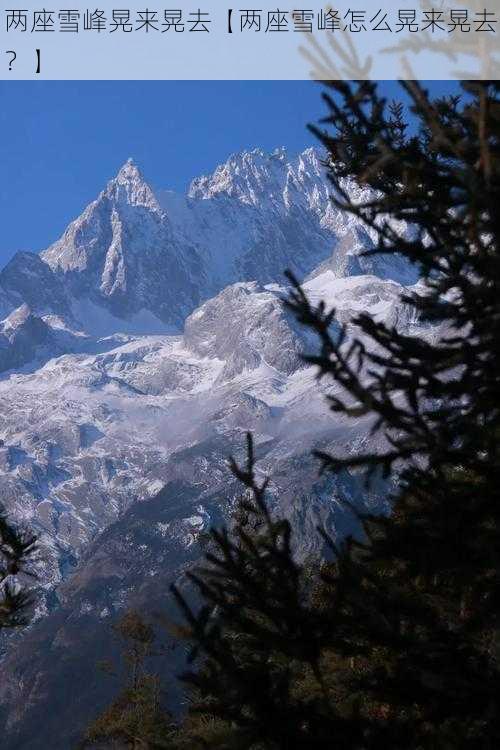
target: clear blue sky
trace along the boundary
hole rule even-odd
[[[18,250],[41,250],[57,238],[65,228],[99,192],[130,155],[136,160],[146,177],[154,187],[184,190],[192,177],[211,170],[233,152],[258,146],[270,151],[281,144],[294,153],[314,142],[306,127],[306,123],[317,121],[324,113],[319,83],[307,82],[84,82],[0,82],[0,167],[2,176],[0,191],[0,268]],[[397,93],[396,83],[383,83],[389,97]],[[434,84],[433,88],[446,90],[449,84]]]

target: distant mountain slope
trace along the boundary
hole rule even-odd
[[[185,197],[151,189],[131,160],[53,245],[40,255],[19,252],[0,273],[0,498],[11,517],[30,526],[41,536],[40,583],[35,623],[26,635],[7,644],[0,695],[11,750],[67,749],[75,735],[74,712],[80,704],[86,717],[95,709],[91,665],[100,648],[109,647],[101,625],[116,618],[128,601],[140,605],[167,597],[167,584],[200,556],[199,535],[211,525],[228,519],[239,489],[227,469],[228,454],[241,455],[245,430],[254,431],[261,471],[273,475],[269,502],[294,523],[298,556],[305,557],[320,550],[319,523],[341,538],[356,522],[340,501],[343,496],[360,507],[387,508],[385,486],[367,495],[355,474],[319,478],[312,448],[354,451],[364,444],[375,450],[382,447],[381,437],[370,437],[366,418],[353,422],[331,415],[324,397],[332,385],[317,382],[314,369],[305,365],[299,354],[315,345],[282,305],[284,268],[292,268],[312,299],[336,307],[337,325],[364,311],[404,332],[429,332],[399,299],[406,285],[416,283],[417,272],[397,258],[359,256],[373,244],[370,232],[352,217],[343,215],[332,206],[319,154],[312,148],[292,159],[282,149],[268,155],[259,150],[234,155],[211,175],[195,179]],[[53,740],[54,725],[41,719],[57,710],[61,736]],[[364,192],[353,183],[345,183],[355,198]],[[71,700],[64,699],[71,686],[76,691]]]
[[[35,314],[56,317],[61,325],[92,335],[109,335],[113,333],[164,333],[181,331],[185,317],[200,303],[235,281],[282,282],[284,269],[289,268],[301,279],[323,263],[338,276],[369,273],[408,284],[417,280],[415,271],[399,260],[358,258],[358,254],[372,245],[371,233],[358,220],[335,209],[330,200],[330,189],[318,152],[312,147],[296,157],[289,157],[282,148],[268,155],[257,149],[232,156],[211,175],[194,179],[186,196],[160,190],[156,194],[130,159],[94,201],[68,227],[59,240],[39,255],[19,252],[0,273],[0,315],[5,315],[26,302]],[[346,187],[355,198],[363,196],[363,190],[347,180]],[[401,232],[410,230],[402,223]]]

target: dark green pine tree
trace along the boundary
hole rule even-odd
[[[11,524],[0,506],[0,630],[16,628],[27,624],[29,618],[28,613],[32,600],[26,584],[27,579],[35,577],[32,567],[33,558],[36,547],[36,539],[34,535],[18,529]]]
[[[171,738],[174,729],[173,720],[162,704],[160,677],[150,670],[149,666],[157,654],[154,647],[155,639],[154,629],[137,611],[129,610],[117,622],[113,628],[121,643],[121,666],[125,668],[126,674],[125,682],[115,699],[98,716],[87,729],[84,737],[79,746],[83,748],[93,748],[100,750],[106,748],[123,748],[123,750],[154,750],[174,747]],[[116,675],[118,669],[109,661],[100,664],[101,670],[111,675]]]
[[[363,540],[347,539],[315,576],[295,563],[289,523],[271,516],[265,503],[265,487],[256,483],[251,440],[247,468],[232,467],[251,494],[243,507],[253,522],[238,521],[233,530],[212,531],[213,546],[204,563],[191,577],[205,604],[196,613],[176,591],[187,621],[188,636],[202,662],[185,677],[193,687],[193,706],[182,731],[195,747],[288,748],[293,747],[483,749],[500,747],[500,489],[500,84],[463,82],[461,96],[433,100],[417,82],[402,83],[414,117],[408,128],[401,105],[386,103],[373,82],[334,82],[325,97],[328,113],[324,129],[312,128],[325,147],[334,204],[359,218],[376,234],[379,243],[368,254],[399,255],[419,266],[424,284],[403,299],[429,328],[427,337],[414,337],[360,314],[339,335],[331,333],[336,311],[311,305],[294,278],[288,304],[300,322],[318,336],[319,352],[305,358],[338,385],[329,402],[333,412],[355,419],[370,413],[381,450],[372,454],[352,456],[318,454],[324,471],[355,470],[400,474],[391,517],[361,516],[365,532]],[[351,177],[372,190],[361,203],[352,203],[345,183]],[[208,744],[197,715],[216,733]],[[403,236],[397,229],[401,219],[413,228]]]

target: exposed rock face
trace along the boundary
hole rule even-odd
[[[91,203],[80,217],[72,222],[61,238],[40,255],[59,278],[64,277],[71,299],[101,306],[118,318],[132,319],[144,310],[153,315],[162,323],[180,327],[186,314],[200,298],[203,279],[203,267],[195,250],[185,243],[180,244],[173,232],[168,218],[151,190],[132,161],[128,161],[95,201]],[[75,314],[85,326],[85,316],[76,304]]]
[[[283,271],[288,268],[301,278],[323,263],[338,276],[371,274],[405,283],[416,282],[416,272],[401,261],[358,257],[358,253],[369,248],[374,238],[356,219],[333,208],[330,198],[331,187],[325,176],[319,152],[312,148],[291,159],[282,148],[269,155],[257,149],[231,157],[211,175],[194,179],[186,197],[162,190],[155,193],[130,159],[84,212],[70,224],[60,239],[39,255],[19,252],[0,274],[0,313],[7,314],[25,301],[35,314],[56,317],[62,325],[94,335],[110,335],[118,331],[132,333],[163,333],[181,331],[186,316],[201,303],[234,282],[258,281],[263,284],[283,281]],[[346,187],[357,201],[367,192],[352,183],[346,182]],[[402,222],[401,232],[411,230]]]
[[[256,282],[233,284],[200,307],[186,319],[184,339],[187,348],[202,357],[218,358],[226,363],[220,374],[220,380],[228,379],[246,370],[253,370],[265,363],[288,376],[301,365],[299,354],[304,349],[305,337],[290,316],[286,314],[283,305],[276,292],[260,287]],[[230,325],[223,323],[230,320]]]
[[[8,370],[21,367],[34,359],[39,351],[44,348],[49,349],[54,343],[50,327],[40,318],[32,314],[27,304],[23,304],[0,323],[0,371]]]
[[[269,156],[258,150],[233,156],[212,175],[195,179],[186,197],[154,192],[130,161],[56,243],[41,254],[18,253],[0,275],[0,497],[9,514],[39,532],[41,542],[40,583],[35,625],[17,641],[7,643],[0,694],[11,749],[70,748],[82,725],[110,694],[97,685],[93,662],[109,647],[107,624],[128,604],[147,606],[166,601],[168,584],[200,555],[200,533],[228,518],[239,490],[227,468],[227,455],[241,456],[245,430],[254,431],[261,471],[273,474],[269,502],[293,521],[299,558],[319,552],[321,542],[315,530],[319,523],[339,537],[355,528],[353,518],[338,501],[343,496],[364,507],[387,508],[386,487],[367,495],[355,475],[320,478],[310,452],[315,446],[353,452],[370,440],[367,420],[352,423],[330,414],[324,397],[331,384],[320,384],[299,356],[315,344],[283,308],[283,269],[289,267],[302,279],[311,298],[335,307],[340,324],[365,311],[404,331],[427,332],[400,301],[403,285],[416,281],[415,271],[399,260],[359,258],[373,241],[367,230],[332,207],[319,155],[312,148],[291,160],[282,149]],[[364,195],[359,186],[349,184],[354,197]],[[57,726],[45,717],[57,714]],[[78,691],[68,699],[69,686]],[[173,661],[164,668],[171,675]]]
[[[14,308],[23,303],[27,304],[34,313],[41,314],[50,313],[63,316],[70,314],[71,306],[68,290],[63,282],[37,254],[25,252],[18,252],[0,273],[0,290],[3,289],[7,302],[7,307]]]

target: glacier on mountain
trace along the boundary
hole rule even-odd
[[[340,501],[342,495],[363,508],[387,508],[386,490],[366,494],[357,475],[319,477],[311,450],[318,447],[352,452],[370,443],[368,419],[352,422],[330,413],[324,396],[336,385],[317,381],[315,369],[304,364],[300,353],[314,350],[315,343],[281,304],[287,290],[283,273],[287,267],[301,280],[310,299],[335,307],[338,326],[363,311],[402,331],[428,335],[412,310],[400,302],[401,294],[418,283],[418,272],[399,257],[359,256],[374,245],[373,233],[357,219],[334,208],[320,153],[312,148],[293,158],[280,148],[269,155],[258,149],[231,156],[210,175],[194,179],[186,195],[151,188],[131,159],[55,243],[40,254],[17,253],[0,274],[0,498],[10,516],[31,526],[40,536],[38,619],[25,644],[13,649],[5,664],[7,675],[26,670],[29,686],[37,684],[44,669],[34,656],[39,637],[54,648],[131,602],[162,595],[171,576],[177,576],[201,554],[195,542],[211,523],[226,521],[240,490],[227,468],[227,456],[241,456],[245,430],[253,430],[259,457],[259,471],[271,474],[270,501],[274,509],[290,518],[298,534],[297,554],[304,559],[319,550],[318,523],[339,538],[356,524]],[[43,710],[44,695],[9,678],[0,690],[0,699],[13,706],[28,689],[30,710]],[[346,180],[345,186],[356,201],[367,196],[363,188]],[[405,234],[412,230],[402,223],[397,230]],[[18,745],[33,750],[44,745]]]
[[[53,245],[39,255],[19,252],[0,273],[0,300],[7,315],[0,324],[0,435],[1,441],[0,494],[10,513],[39,529],[48,552],[41,579],[50,590],[66,576],[68,556],[75,564],[93,539],[132,504],[168,482],[161,467],[175,451],[222,434],[236,441],[238,433],[251,428],[259,441],[295,451],[333,435],[350,441],[353,427],[332,422],[312,369],[304,366],[300,354],[315,345],[281,304],[286,293],[283,272],[288,267],[303,281],[312,301],[322,299],[336,308],[339,324],[364,311],[403,330],[419,325],[400,301],[402,285],[416,282],[416,272],[400,259],[361,258],[359,254],[373,243],[369,232],[358,220],[335,209],[330,199],[330,189],[319,153],[313,147],[291,159],[282,148],[268,155],[259,149],[232,156],[211,175],[194,179],[185,197],[151,189],[131,159]],[[355,200],[366,198],[363,188],[345,181]],[[360,424],[354,431],[361,435],[366,428]]]

